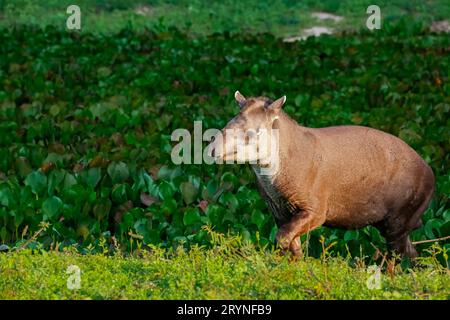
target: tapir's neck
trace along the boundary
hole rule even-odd
[[[264,180],[273,182],[281,173],[287,162],[291,161],[290,155],[303,152],[299,147],[302,145],[301,140],[302,136],[301,132],[308,129],[299,125],[285,113],[281,111],[277,120],[275,120],[273,129],[276,129],[272,133],[272,139],[275,139],[276,150],[273,154],[271,151],[271,157],[265,161],[265,165],[257,164],[253,164],[252,167],[258,177],[259,178]]]

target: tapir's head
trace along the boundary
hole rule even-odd
[[[239,163],[250,162],[263,162],[272,156],[278,141],[275,141],[279,136],[274,134],[277,128],[280,111],[287,98],[284,96],[274,101],[265,97],[254,97],[246,98],[238,91],[236,91],[235,98],[240,108],[239,112],[221,131],[210,146],[211,154],[216,160],[229,161],[235,161]]]

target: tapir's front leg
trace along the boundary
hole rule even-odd
[[[276,238],[277,242],[281,247],[285,251],[289,250],[295,256],[299,256],[302,254],[301,249],[299,238],[301,235],[322,225],[325,221],[325,214],[312,213],[305,211],[301,211],[292,217],[290,221],[281,226],[277,234]]]
[[[299,236],[296,236],[291,242],[289,247],[289,251],[292,253],[294,257],[299,257],[303,256],[303,253],[301,245],[301,240]]]

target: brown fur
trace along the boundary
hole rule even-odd
[[[309,128],[300,126],[281,110],[273,109],[267,106],[268,98],[249,98],[241,107],[241,112],[229,126],[243,125],[239,118],[245,117],[248,127],[249,119],[259,118],[258,123],[269,114],[278,116],[270,125],[279,129],[280,154],[280,170],[274,177],[268,178],[258,176],[258,188],[276,219],[279,229],[277,240],[283,249],[289,250],[295,255],[301,254],[299,236],[322,225],[349,229],[360,228],[370,224],[376,226],[386,238],[390,248],[406,256],[415,256],[416,252],[409,238],[409,233],[421,225],[421,216],[428,206],[434,191],[434,174],[426,163],[415,151],[399,138],[375,129],[359,126],[338,126],[323,128]]]

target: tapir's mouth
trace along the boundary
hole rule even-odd
[[[234,160],[237,154],[237,152],[235,151],[233,152],[231,152],[226,154],[221,157],[222,160],[225,161],[230,160]]]
[[[235,150],[232,151],[224,154],[221,152],[222,148],[216,148],[216,146],[213,146],[210,150],[209,155],[216,161],[221,161],[219,160],[225,161],[231,159],[229,158],[234,159],[237,155],[237,151]]]
[[[220,154],[213,152],[215,151],[214,149],[211,153],[212,158],[216,161],[222,160],[223,161],[229,160],[230,158],[233,159],[237,156],[237,152],[235,151],[224,154],[218,153]]]

